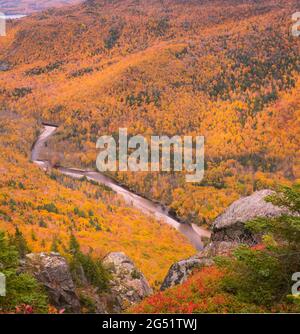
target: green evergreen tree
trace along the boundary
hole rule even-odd
[[[59,252],[58,245],[58,240],[56,236],[54,236],[52,240],[51,249],[51,251],[57,253]]]
[[[19,257],[19,252],[17,248],[19,244],[16,246],[12,244],[12,240],[8,240],[3,232],[0,232],[0,253],[1,273],[5,274],[6,282],[6,296],[0,296],[0,312],[8,313],[9,312],[15,312],[16,308],[24,304],[30,306],[35,313],[46,313],[48,309],[48,303],[47,296],[43,289],[33,277],[26,273],[18,273]]]
[[[16,227],[14,236],[12,237],[10,241],[16,248],[18,252],[20,257],[23,258],[27,255],[26,254],[30,253],[31,251],[23,234],[19,229],[20,228]]]
[[[108,287],[109,276],[107,272],[103,266],[100,260],[92,258],[91,252],[87,255],[81,252],[79,244],[74,234],[71,232],[69,244],[69,248],[68,252],[72,255],[70,262],[70,266],[73,278],[79,285],[80,283],[80,274],[83,271],[88,281],[93,285],[101,289],[102,290],[106,290]]]
[[[74,234],[72,232],[70,236],[69,247],[69,253],[75,255],[80,253],[80,247],[79,243],[76,238]]]

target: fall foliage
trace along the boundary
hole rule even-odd
[[[154,287],[158,288],[171,264],[196,252],[186,239],[175,230],[125,204],[122,199],[108,189],[83,179],[75,180],[54,171],[46,173],[30,162],[30,150],[38,135],[43,121],[58,124],[58,130],[48,143],[42,158],[67,166],[95,169],[97,138],[102,135],[116,135],[120,127],[127,127],[130,135],[200,135],[205,137],[205,178],[198,184],[186,184],[184,173],[145,173],[117,172],[110,175],[136,192],[166,205],[184,221],[210,227],[215,218],[237,198],[265,188],[276,189],[279,184],[290,185],[300,179],[299,156],[300,142],[300,39],[290,36],[291,16],[297,9],[298,0],[239,1],[127,0],[122,1],[88,0],[76,5],[37,12],[23,19],[8,22],[7,37],[0,40],[0,229],[12,234],[16,227],[23,233],[31,250],[37,252],[55,249],[65,255],[70,232],[76,236],[85,255],[92,249],[95,257],[101,257],[111,251],[123,251],[132,258]],[[216,267],[200,271],[182,287],[155,295],[136,308],[135,312],[229,312],[244,309],[242,305],[220,290],[217,281],[225,273]],[[14,11],[9,1],[0,1],[0,5],[9,12]],[[23,0],[17,8],[26,8],[28,1]],[[27,312],[24,304],[19,312]],[[253,311],[264,310],[253,306]],[[46,0],[40,6],[48,6]]]
[[[1,49],[2,60],[10,63],[11,69],[1,74],[1,101],[4,108],[26,115],[60,124],[59,131],[49,144],[49,154],[58,156],[63,165],[94,168],[97,154],[95,143],[101,134],[117,134],[119,127],[127,127],[130,134],[157,135],[205,135],[206,177],[200,184],[187,185],[182,174],[148,173],[117,173],[113,176],[137,192],[166,204],[186,221],[207,225],[232,202],[241,196],[266,187],[276,187],[277,182],[287,184],[299,178],[299,73],[300,66],[299,40],[290,35],[291,14],[296,1],[286,1],[284,6],[279,6],[279,1],[267,1],[264,5],[260,3],[227,1],[223,4],[192,1],[141,1],[131,6],[131,1],[112,3],[101,1],[88,1],[81,5],[34,15],[9,26],[9,35]]]
[[[28,242],[30,248],[33,252],[50,251],[55,243],[58,251],[65,255],[68,244],[70,232],[74,233],[80,242],[83,251],[87,253],[91,248],[95,257],[102,257],[111,251],[123,251],[134,259],[154,286],[158,286],[172,263],[182,257],[192,255],[194,251],[186,239],[176,231],[162,222],[156,221],[123,203],[123,200],[108,189],[84,180],[75,180],[56,172],[46,173],[29,161],[28,154],[38,128],[34,126],[33,119],[21,119],[16,114],[2,112],[0,116],[1,123],[0,160],[0,230],[14,233],[16,226],[20,229]]]

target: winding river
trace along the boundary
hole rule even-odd
[[[4,18],[6,20],[14,20],[19,19],[27,16],[25,15],[9,14],[7,15],[3,15],[5,16],[0,15],[0,18]]]
[[[210,238],[210,232],[193,224],[181,223],[171,216],[166,208],[159,204],[155,203],[136,194],[121,186],[114,180],[106,176],[99,172],[62,167],[58,167],[55,169],[63,174],[78,179],[85,177],[89,180],[92,180],[108,187],[118,194],[122,196],[126,202],[128,204],[136,208],[145,214],[149,215],[170,225],[184,235],[197,250],[201,250],[203,247],[203,237]],[[40,154],[43,150],[48,139],[54,134],[58,127],[51,125],[44,125],[43,131],[38,138],[32,149],[31,160],[45,170],[47,170],[50,166],[48,161],[39,159]]]

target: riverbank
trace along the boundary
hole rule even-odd
[[[4,16],[5,19],[6,20],[14,20],[23,18],[27,16],[28,15],[16,14],[8,14]],[[1,19],[3,16],[1,15],[0,15]]]
[[[158,220],[161,220],[174,228],[184,235],[197,250],[203,249],[204,239],[210,238],[210,232],[195,225],[183,223],[177,220],[170,214],[168,209],[163,206],[148,199],[142,197],[132,192],[119,184],[114,180],[99,172],[80,170],[73,168],[59,166],[54,168],[63,174],[75,178],[79,179],[84,177],[88,179],[104,185],[123,197],[126,203],[136,208],[146,214],[154,217]],[[48,161],[39,159],[40,154],[45,146],[45,144],[50,137],[56,132],[57,126],[48,124],[44,124],[44,129],[33,146],[32,150],[31,159],[37,165],[45,170],[51,167]]]

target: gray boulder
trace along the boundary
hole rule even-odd
[[[27,255],[23,264],[23,270],[32,274],[46,289],[50,299],[51,304],[60,309],[66,309],[67,312],[80,313],[80,302],[75,290],[75,285],[72,279],[68,263],[65,258],[56,253],[32,253]]]
[[[160,289],[162,291],[163,291],[176,285],[178,285],[184,283],[188,278],[194,269],[195,270],[196,268],[200,268],[204,266],[208,266],[213,265],[213,260],[209,258],[204,257],[202,258],[198,256],[195,256],[188,259],[180,261],[172,265]]]
[[[115,296],[118,302],[114,306],[114,312],[119,313],[126,309],[132,305],[141,301],[146,297],[153,293],[152,289],[144,276],[137,268],[131,259],[123,253],[119,252],[115,252],[113,253],[109,253],[103,260],[103,264],[109,271],[111,273],[110,288],[111,293]]]
[[[270,195],[274,194],[274,192],[270,190],[262,190],[254,193],[250,196],[242,198],[236,201],[226,209],[227,210],[216,219],[213,225],[212,242],[229,242],[238,243],[255,244],[259,242],[259,236],[253,235],[250,231],[245,228],[245,223],[248,221],[258,217],[276,217],[288,212],[289,210],[275,206],[271,203],[266,202],[265,198]]]
[[[183,260],[173,264],[169,270],[169,271],[161,286],[160,290],[163,291],[174,286],[184,283],[189,277],[195,269],[201,268],[205,266],[210,266],[214,265],[213,257],[218,256],[228,256],[232,251],[238,244],[233,242],[225,242],[212,242],[196,255],[185,260]]]

